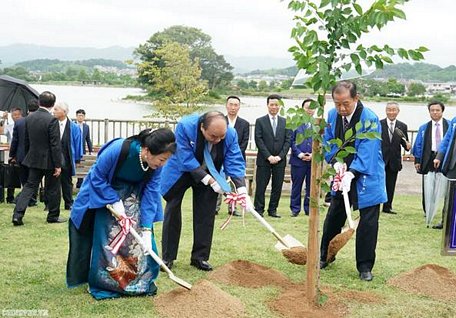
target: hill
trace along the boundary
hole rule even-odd
[[[134,47],[124,48],[126,47],[115,46],[104,48],[74,47],[55,47],[30,44],[13,44],[15,45],[0,46],[0,59],[3,66],[10,66],[20,62],[39,59],[58,59],[64,61],[89,60],[92,59],[103,59],[123,61],[133,58]]]
[[[418,80],[426,82],[434,81],[437,82],[456,82],[456,66],[452,65],[444,68],[436,65],[424,63],[417,63],[413,64],[405,63],[398,63],[400,64],[386,65],[383,70],[378,70],[372,73],[369,77],[372,78],[392,78],[408,80]]]

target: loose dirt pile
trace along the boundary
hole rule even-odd
[[[430,297],[437,300],[443,300],[452,301],[456,300],[456,275],[446,268],[433,264],[427,264],[411,271],[390,279],[388,284],[396,287],[408,292]]]
[[[294,248],[287,249],[283,249],[282,252],[283,256],[291,263],[299,265],[306,265],[307,259],[307,249],[304,247],[292,247]]]
[[[285,287],[292,284],[288,279],[288,278],[281,273],[273,269],[260,265],[243,260],[239,260],[228,263],[217,269],[210,274],[210,278],[223,283],[245,287],[256,288],[271,285]]]
[[[348,229],[348,230],[337,235],[331,240],[328,246],[327,262],[330,262],[337,254],[340,249],[347,244],[348,241],[350,240],[354,233],[354,229]]]
[[[219,318],[235,318],[245,316],[245,308],[241,301],[225,292],[218,287],[206,280],[202,280],[193,286],[191,291],[181,288],[175,289],[165,294],[160,295],[154,299],[155,307],[160,315],[160,317],[173,318],[198,318],[202,317]]]
[[[209,278],[222,283],[250,288],[258,288],[272,285],[281,289],[280,295],[275,299],[268,302],[269,309],[285,317],[294,318],[310,317],[315,318],[345,317],[349,312],[346,304],[355,302],[366,303],[379,303],[384,299],[372,293],[346,290],[334,291],[328,288],[322,288],[322,292],[327,296],[328,300],[319,308],[307,303],[305,283],[294,283],[281,273],[273,269],[243,260],[236,260],[217,269],[210,274]],[[161,317],[172,318],[193,318],[200,317],[221,318],[242,317],[246,315],[244,307],[240,300],[230,295],[208,281],[203,280],[193,286],[192,290],[188,291],[182,288],[178,288],[168,293],[158,296],[154,301],[157,310]]]

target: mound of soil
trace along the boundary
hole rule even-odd
[[[283,287],[293,284],[288,279],[288,278],[281,273],[273,269],[243,260],[238,260],[226,264],[212,272],[209,276],[209,278],[223,283],[245,287],[256,288],[272,285]]]
[[[272,301],[268,304],[271,309],[285,317],[290,318],[301,318],[305,317],[320,318],[334,318],[346,316],[348,313],[348,308],[335,297],[329,296],[327,302],[321,306],[317,307],[307,303],[305,285],[297,285],[293,288],[289,288],[279,295],[278,298]]]
[[[426,296],[438,300],[443,300],[452,301],[456,300],[456,275],[446,268],[433,264],[427,264],[411,271],[392,278],[388,282],[388,284],[396,287],[408,292]]]
[[[282,253],[287,260],[291,263],[299,265],[306,265],[307,259],[307,249],[304,247],[293,247],[289,249],[284,249],[283,248]]]
[[[193,286],[190,291],[182,288],[175,289],[165,294],[157,296],[154,300],[155,307],[161,317],[172,318],[179,318],[183,317],[190,318],[210,317],[219,318],[235,318],[245,316],[245,308],[241,301],[225,292],[218,287],[206,280],[202,280]]]

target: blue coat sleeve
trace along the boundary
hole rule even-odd
[[[427,124],[423,125],[419,128],[412,150],[412,153],[415,158],[415,163],[421,163],[421,158],[423,149],[423,145],[425,129]]]
[[[123,140],[119,140],[121,143],[114,144],[100,153],[95,164],[92,167],[89,174],[90,178],[89,179],[91,185],[90,202],[90,208],[97,208],[105,205],[109,203],[114,203],[120,200],[118,193],[112,188],[111,183],[112,174],[117,164],[121,149]]]
[[[141,208],[140,221],[140,225],[143,227],[151,227],[154,222],[163,221],[163,210],[162,206],[160,190],[161,173],[162,167],[153,172],[153,174],[147,184],[145,185],[142,196],[140,210]]]

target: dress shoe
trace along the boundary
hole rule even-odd
[[[195,267],[200,270],[205,271],[212,271],[213,269],[211,265],[206,261],[202,260],[198,260],[192,259],[190,265]]]
[[[296,217],[300,214],[298,213],[293,213],[292,211],[291,216],[292,217]]]
[[[12,222],[14,226],[20,226],[24,225],[24,224],[21,217],[13,217]]]
[[[390,214],[397,214],[397,212],[393,210],[384,210],[381,212],[385,213]]]
[[[359,274],[359,278],[364,281],[372,281],[373,277],[372,273],[369,271],[365,271],[367,272],[360,272]]]
[[[45,204],[44,211],[48,211],[48,207],[47,204]]]
[[[269,216],[273,218],[281,218],[281,216],[275,213],[268,213],[268,217]]]
[[[329,264],[334,262],[337,259],[334,257],[332,258],[327,262],[328,261],[324,261],[320,260],[320,269],[322,269],[326,268]]]
[[[172,261],[163,260],[164,263],[170,270],[173,266],[173,261],[171,260]],[[160,271],[164,272],[164,269],[160,268]]]
[[[34,207],[38,205],[36,201],[34,202],[29,202],[28,207]]]
[[[51,219],[47,219],[47,223],[62,223],[67,222],[67,219],[59,217]]]
[[[441,223],[438,224],[434,225],[431,227],[434,229],[443,229],[443,224]]]

